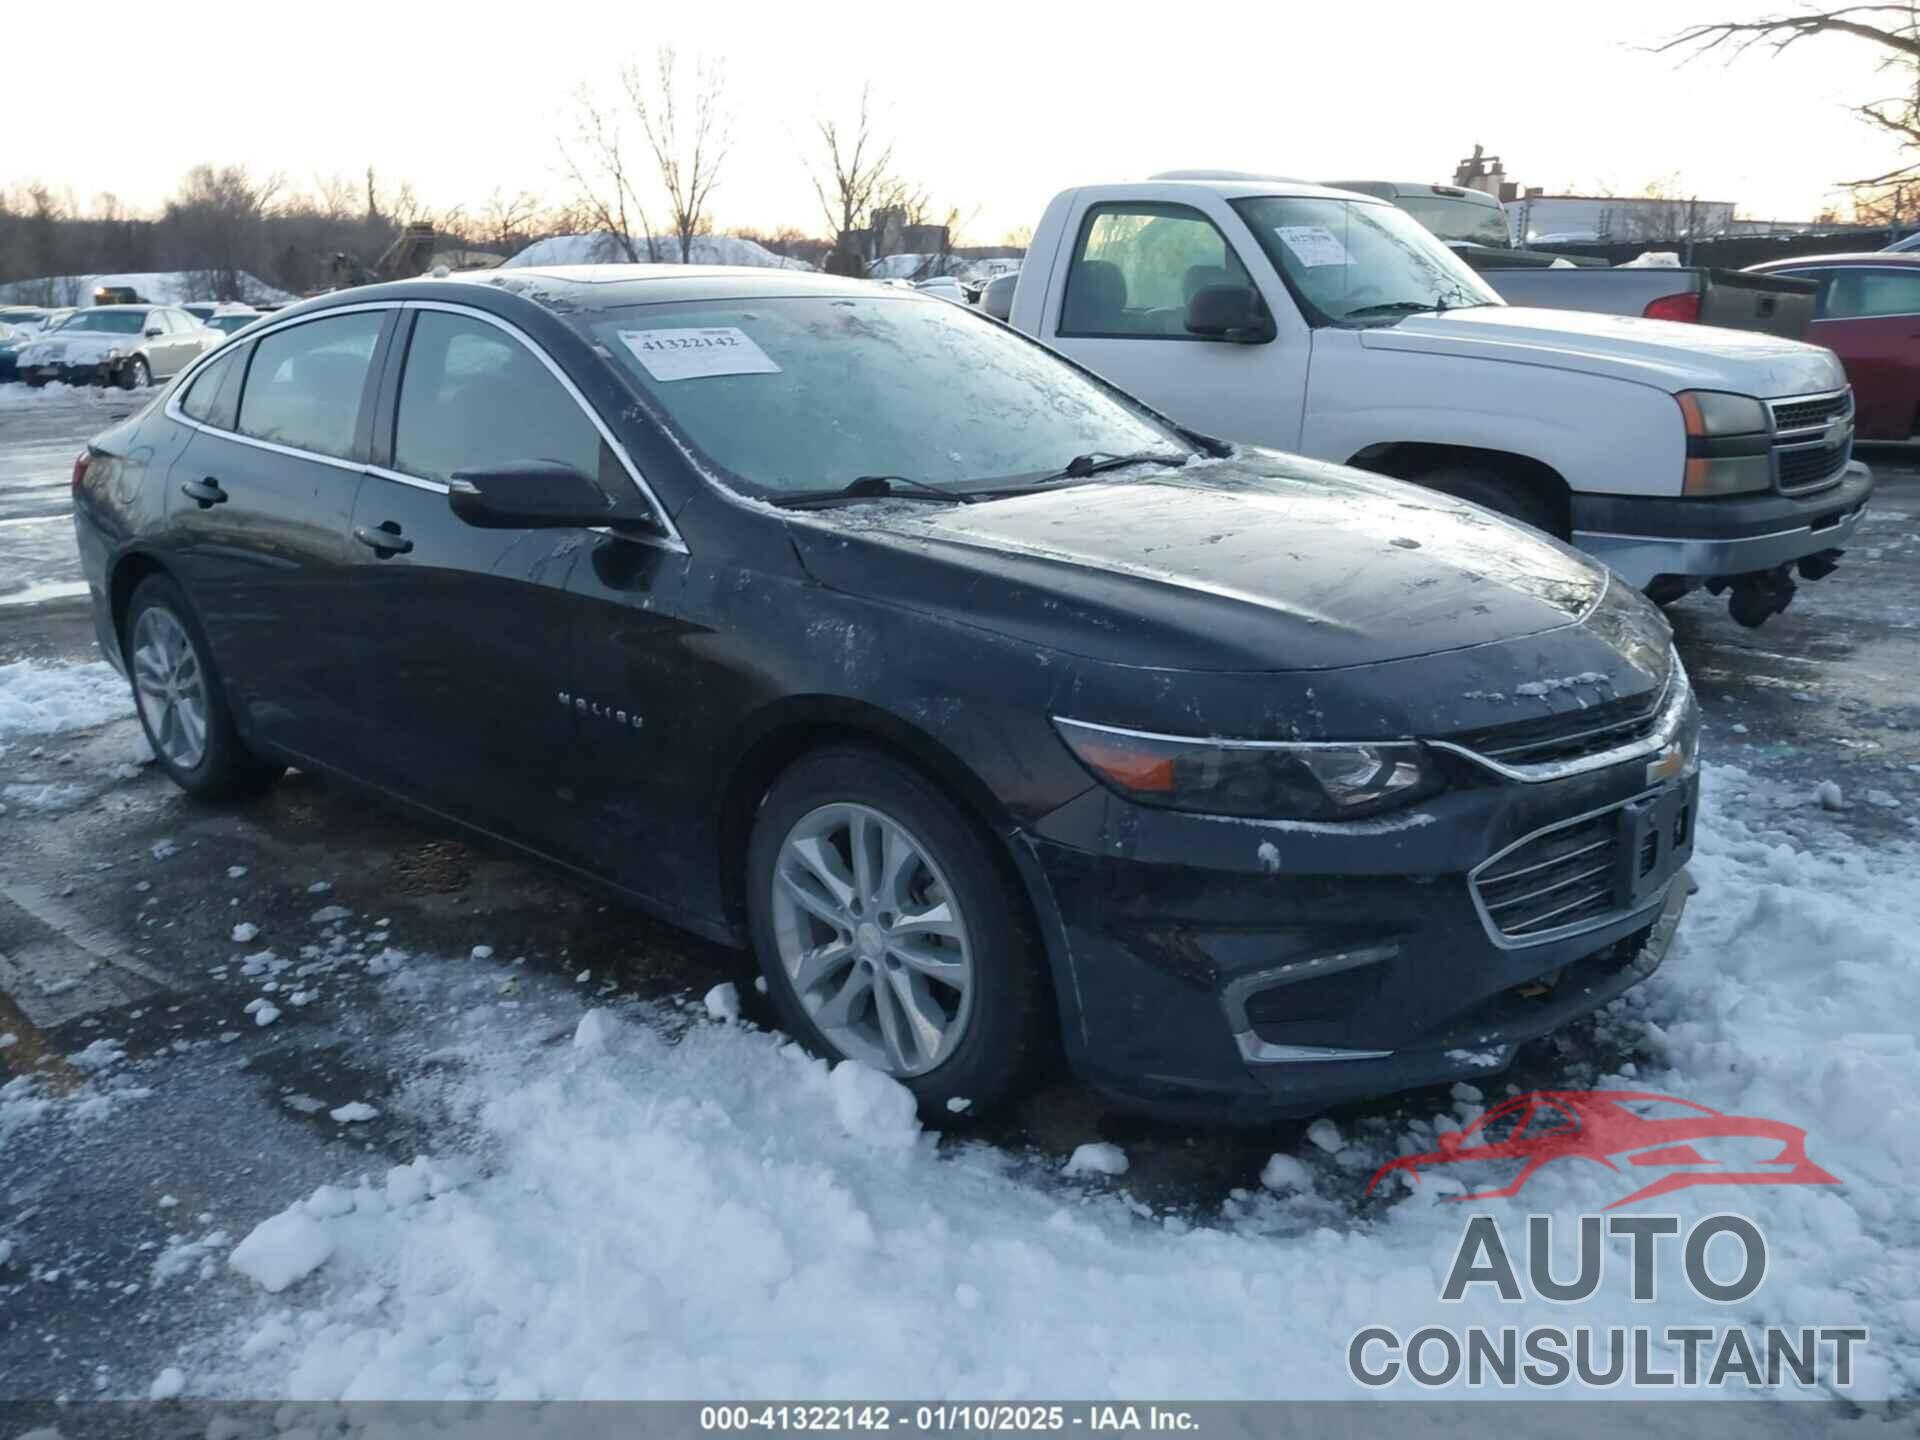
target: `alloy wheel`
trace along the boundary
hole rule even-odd
[[[772,878],[772,928],[783,968],[800,1002],[837,1051],[898,1077],[920,1075],[946,1060],[965,1033],[972,1014],[974,972],[967,925],[951,887],[928,848],[900,822],[870,806],[835,802],[802,815],[781,843]]]
[[[157,607],[144,610],[135,621],[131,661],[137,701],[156,749],[177,769],[190,771],[198,767],[207,752],[208,706],[204,673],[190,639],[179,619],[169,610]]]

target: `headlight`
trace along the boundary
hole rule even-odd
[[[1675,396],[1682,413],[1687,440],[1683,492],[1686,496],[1710,496],[1770,489],[1772,484],[1770,418],[1763,404],[1752,397],[1709,391],[1686,391]]]
[[[1056,718],[1057,731],[1079,760],[1111,788],[1140,803],[1175,810],[1252,819],[1336,820],[1354,818],[1409,804],[1444,787],[1445,780],[1428,751],[1416,743],[1297,744],[1157,736]]]

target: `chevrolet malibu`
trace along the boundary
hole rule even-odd
[[[1006,327],[908,289],[814,276],[669,266],[508,272],[353,289],[269,316],[196,362],[154,405],[92,441],[73,468],[77,528],[101,649],[128,674],[159,764],[192,796],[228,800],[267,787],[289,766],[338,775],[587,877],[698,933],[753,948],[784,1026],[814,1050],[896,1075],[934,1116],[1016,1095],[1057,1051],[1107,1092],[1171,1114],[1248,1120],[1503,1067],[1518,1045],[1604,1003],[1659,965],[1684,904],[1696,793],[1696,708],[1663,619],[1643,597],[1567,547],[1471,505],[1382,478],[1194,435]]]

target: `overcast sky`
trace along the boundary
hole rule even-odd
[[[1434,3],[1076,4],[889,6],[786,3],[516,5],[514,19],[487,20],[483,5],[187,2],[174,6],[88,5],[78,54],[72,14],[33,0],[11,19],[0,183],[41,179],[86,200],[105,190],[140,210],[158,207],[185,168],[202,160],[282,173],[295,185],[375,164],[387,180],[410,179],[429,205],[481,204],[495,188],[565,195],[556,146],[572,128],[570,95],[581,82],[610,82],[622,55],[648,56],[660,41],[725,59],[735,111],[734,150],[712,205],[716,227],[823,226],[808,180],[816,114],[853,109],[862,82],[872,79],[902,171],[970,218],[964,239],[986,243],[1036,219],[1050,193],[1068,184],[1199,166],[1300,176],[1444,180],[1476,141],[1504,157],[1511,179],[1556,189],[1633,191],[1667,177],[1698,198],[1736,201],[1745,217],[1805,218],[1837,199],[1835,181],[1892,167],[1896,154],[1845,110],[1886,90],[1872,47],[1840,37],[1813,39],[1777,58],[1757,51],[1732,66],[1640,52],[1690,21],[1766,12],[1751,0],[1615,0],[1603,5]]]

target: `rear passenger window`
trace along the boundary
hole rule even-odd
[[[363,390],[386,311],[367,311],[314,320],[263,337],[256,342],[239,408],[237,430],[258,439],[335,457],[351,458]]]
[[[601,435],[575,399],[527,347],[492,324],[445,312],[421,311],[408,350],[399,394],[394,443],[394,468],[402,473],[443,482],[460,470],[527,460],[563,462],[605,485],[614,484],[615,462]]]
[[[202,367],[190,383],[180,403],[181,411],[195,421],[228,429],[232,426],[231,400],[224,407],[220,404],[222,394],[233,374],[238,357],[244,349],[236,349]]]
[[[1218,229],[1202,213],[1181,205],[1140,203],[1097,207],[1088,214],[1068,276],[1059,329],[1061,335],[1203,339],[1185,330],[1186,306],[1196,292],[1210,286],[1251,284],[1245,268]]]

